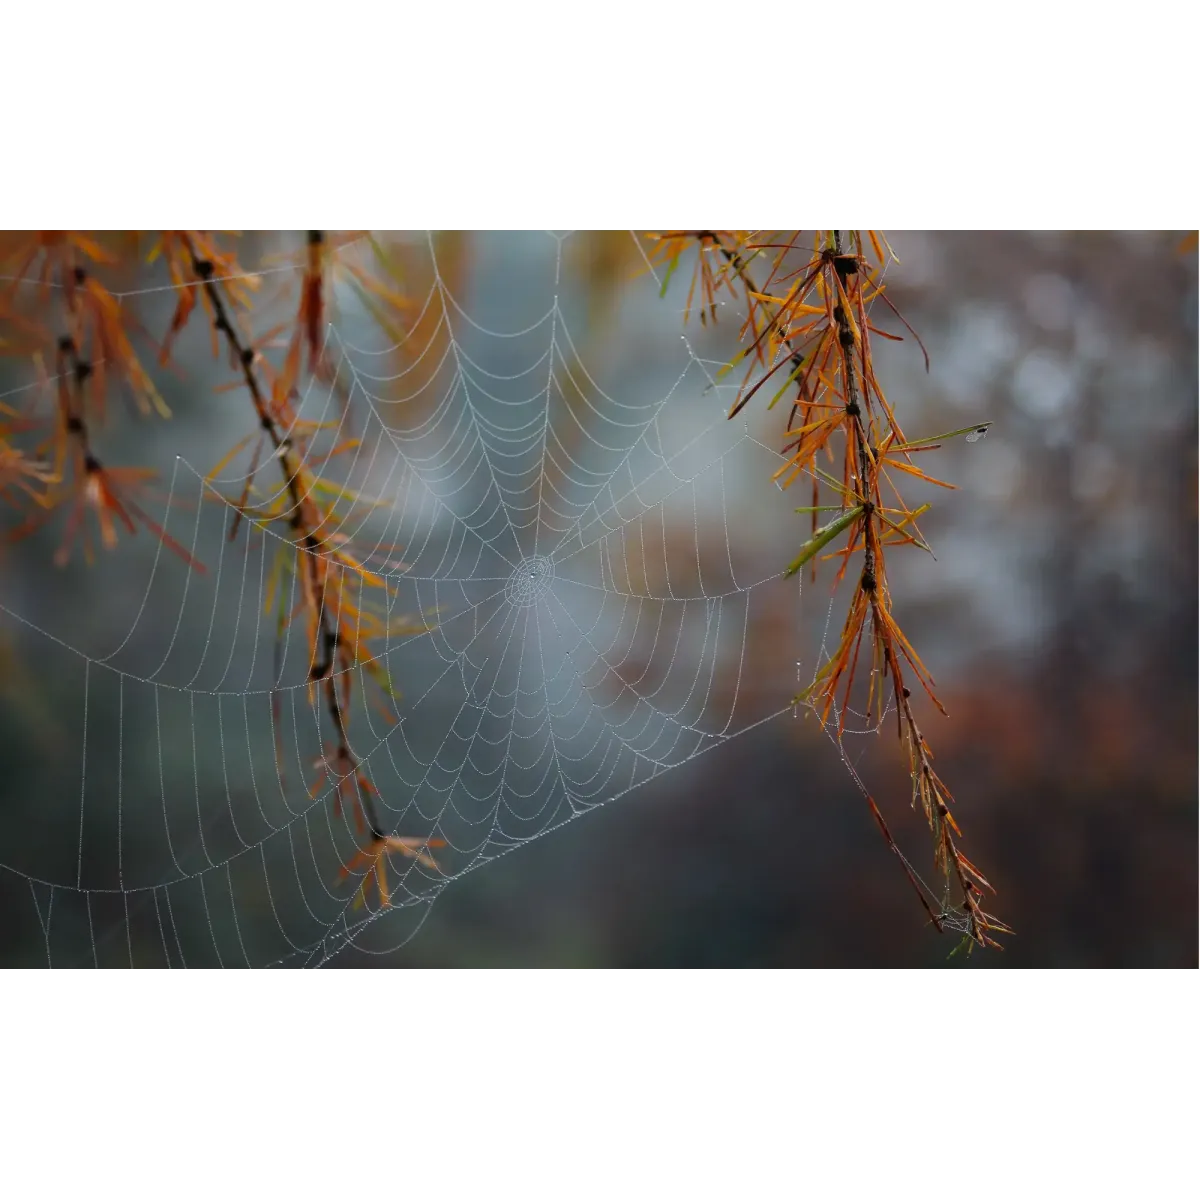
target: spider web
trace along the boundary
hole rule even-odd
[[[122,581],[124,627],[48,629],[27,600],[2,608],[54,655],[46,670],[77,682],[78,821],[59,819],[52,842],[75,848],[73,873],[60,851],[51,869],[19,860],[30,828],[7,825],[3,869],[26,880],[52,966],[56,940],[85,925],[95,965],[133,949],[158,946],[158,965],[323,965],[347,947],[387,954],[414,937],[437,898],[456,881],[790,711],[800,669],[748,679],[748,631],[797,596],[772,556],[746,554],[747,522],[791,511],[770,477],[776,452],[727,414],[735,386],[716,382],[720,359],[703,357],[666,301],[658,309],[673,324],[670,384],[653,391],[626,380],[625,394],[585,366],[563,269],[567,235],[547,235],[545,307],[511,329],[506,304],[484,315],[452,293],[427,238],[433,280],[420,308],[444,336],[428,340],[439,361],[404,360],[402,345],[363,346],[350,319],[330,325],[325,352],[336,365],[335,387],[312,387],[300,412],[361,439],[340,468],[381,503],[339,530],[363,547],[404,547],[383,569],[397,591],[389,610],[421,630],[389,639],[380,657],[401,692],[393,723],[358,703],[349,725],[351,747],[378,793],[386,832],[443,842],[434,864],[390,857],[391,908],[355,907],[356,885],[336,878],[356,852],[352,821],[333,816],[330,784],[309,793],[322,742],[321,705],[309,703],[305,637],[288,625],[277,651],[275,622],[263,611],[279,537],[268,528],[225,538],[230,512],[212,499],[240,493],[249,463],[207,483],[203,458],[179,445],[169,482],[168,531],[209,566],[205,577],[181,571],[159,545],[142,583],[109,560],[91,570]],[[154,762],[149,785],[133,784],[130,763]],[[254,476],[259,487],[281,487],[268,462]],[[140,875],[129,875],[126,848],[136,843]],[[799,638],[781,651],[799,659]],[[638,286],[658,290],[652,272]]]

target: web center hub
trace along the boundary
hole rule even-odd
[[[522,560],[510,577],[506,590],[506,597],[511,604],[518,606],[526,606],[534,604],[544,596],[550,588],[554,579],[554,567],[551,559],[543,555],[537,555]]]

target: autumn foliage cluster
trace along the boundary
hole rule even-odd
[[[856,682],[866,678],[865,708],[881,723],[892,712],[906,753],[914,804],[921,807],[933,836],[935,866],[959,888],[958,910],[932,909],[920,879],[900,853],[875,800],[863,790],[887,843],[895,851],[935,926],[962,929],[974,944],[997,945],[994,934],[1011,931],[981,907],[987,881],[960,849],[961,831],[951,811],[951,793],[933,768],[933,754],[918,722],[911,680],[940,712],[933,680],[894,616],[886,562],[888,552],[903,546],[929,551],[916,523],[930,505],[908,506],[899,487],[911,477],[949,488],[916,465],[914,455],[935,450],[949,437],[982,437],[986,425],[915,439],[905,435],[879,383],[873,359],[873,338],[901,340],[872,323],[871,311],[879,304],[903,321],[888,298],[882,276],[890,255],[886,240],[877,233],[818,231],[808,240],[801,234],[702,230],[652,234],[668,280],[686,256],[695,259],[685,312],[698,310],[701,321],[716,321],[721,292],[745,311],[738,337],[742,347],[721,373],[745,372],[729,418],[759,399],[771,410],[785,400],[780,449],[784,461],[774,475],[782,487],[806,482],[809,502],[795,511],[810,518],[810,534],[784,574],[815,566],[823,550],[845,535],[841,549],[822,556],[837,561],[836,583],[851,573],[856,584],[838,644],[809,689],[795,697],[841,736]]]
[[[275,532],[280,546],[267,587],[266,609],[277,614],[279,638],[295,621],[302,624],[309,657],[309,702],[322,707],[328,736],[314,763],[313,798],[326,788],[337,816],[350,810],[365,844],[342,873],[365,869],[362,894],[374,882],[382,904],[390,902],[385,860],[394,852],[434,865],[428,841],[388,832],[381,825],[373,784],[358,762],[348,731],[352,684],[360,669],[379,685],[378,708],[393,722],[391,683],[371,644],[423,628],[418,622],[388,620],[387,552],[360,552],[342,531],[361,498],[324,477],[322,466],[359,445],[352,436],[330,442],[327,435],[339,425],[301,420],[298,409],[305,377],[329,378],[323,349],[331,273],[343,270],[381,312],[407,309],[384,271],[374,272],[338,261],[343,238],[308,233],[298,266],[299,299],[289,325],[257,331],[252,321],[263,278],[241,266],[235,238],[195,230],[111,236],[70,231],[8,235],[4,249],[4,349],[29,356],[43,384],[28,411],[0,411],[0,488],[5,502],[25,515],[5,533],[13,541],[65,513],[58,561],[65,562],[82,539],[84,555],[93,555],[92,522],[105,549],[115,549],[120,531],[133,535],[142,527],[160,539],[195,571],[205,569],[138,504],[138,494],[154,476],[153,470],[110,463],[97,444],[113,395],[123,393],[143,415],[169,416],[169,409],[134,349],[135,316],[108,287],[106,273],[119,271],[129,260],[164,261],[178,301],[157,351],[161,365],[168,363],[175,340],[190,322],[201,319],[209,328],[213,356],[224,357],[235,386],[253,407],[258,429],[214,466],[213,476],[253,442],[251,466],[241,495],[223,498],[235,511],[228,536],[235,538],[243,521]]]
[[[310,795],[327,794],[337,815],[354,819],[362,845],[342,874],[361,872],[360,902],[374,885],[381,905],[389,905],[388,858],[397,854],[436,869],[436,842],[383,828],[373,785],[355,756],[348,730],[353,681],[365,676],[376,685],[375,705],[392,721],[397,695],[372,645],[427,628],[421,618],[391,619],[389,565],[398,548],[359,549],[344,531],[363,498],[328,479],[325,464],[359,445],[342,424],[301,420],[300,395],[314,378],[336,389],[336,377],[324,349],[334,279],[351,287],[369,313],[391,334],[409,335],[422,319],[406,297],[403,266],[373,236],[316,232],[297,234],[288,280],[296,286],[287,322],[266,330],[255,326],[267,277],[240,261],[237,234],[189,231],[117,234],[39,231],[4,234],[0,248],[0,352],[28,363],[38,383],[23,406],[0,403],[0,489],[6,542],[18,541],[51,521],[61,524],[57,561],[116,548],[122,536],[144,531],[161,540],[190,570],[205,570],[150,514],[142,502],[155,472],[108,460],[102,437],[119,397],[148,419],[171,413],[146,366],[144,345],[167,367],[178,338],[193,322],[207,325],[211,350],[254,413],[256,428],[212,468],[213,478],[239,454],[253,454],[242,493],[219,498],[232,507],[231,540],[244,524],[273,531],[279,543],[265,602],[281,637],[293,625],[302,628],[309,658],[308,693],[327,733],[314,764]],[[919,466],[919,457],[969,429],[914,439],[905,434],[876,377],[874,339],[899,339],[872,322],[874,313],[891,309],[883,274],[891,251],[877,233],[702,231],[648,233],[645,248],[665,291],[677,271],[692,270],[686,309],[707,324],[717,319],[719,300],[733,299],[741,312],[740,349],[722,373],[743,373],[731,419],[753,402],[780,409],[778,483],[803,486],[805,533],[786,574],[834,561],[836,583],[849,578],[855,585],[837,646],[808,690],[795,698],[840,739],[851,698],[861,694],[878,721],[892,720],[905,749],[913,800],[929,822],[935,865],[957,894],[953,905],[932,906],[918,877],[898,850],[875,798],[866,795],[872,812],[935,924],[987,946],[1007,928],[982,908],[987,881],[960,849],[961,832],[917,714],[918,696],[940,710],[932,679],[895,619],[886,558],[901,547],[929,550],[916,523],[929,506],[909,507],[901,488],[913,478],[947,487]],[[112,281],[135,267],[156,263],[167,273],[175,307],[165,330],[145,329]]]

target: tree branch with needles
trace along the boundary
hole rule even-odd
[[[891,248],[877,235],[818,230],[810,255],[794,268],[800,234],[758,236],[748,232],[699,230],[658,233],[655,259],[666,262],[668,281],[690,243],[698,250],[685,316],[690,313],[697,285],[706,306],[701,317],[716,320],[716,295],[723,289],[744,299],[747,312],[739,334],[744,345],[717,377],[747,363],[746,375],[728,415],[732,420],[784,368],[789,373],[766,407],[771,410],[790,387],[796,388],[784,431],[786,463],[773,476],[785,488],[806,475],[812,481],[812,504],[796,510],[812,515],[812,535],[783,574],[789,576],[811,563],[814,573],[820,552],[845,533],[845,547],[826,556],[842,559],[834,584],[842,582],[853,556],[862,555],[849,611],[835,652],[795,703],[812,705],[823,727],[836,712],[836,737],[840,741],[865,642],[870,663],[867,706],[883,722],[889,690],[908,761],[914,806],[920,804],[933,836],[935,867],[958,884],[962,897],[959,913],[934,912],[871,795],[866,799],[890,849],[895,852],[935,926],[965,928],[972,943],[998,947],[995,935],[1012,931],[980,906],[989,883],[957,846],[961,831],[950,810],[951,795],[932,767],[932,753],[918,723],[904,674],[907,665],[940,712],[933,680],[894,618],[886,569],[886,548],[906,544],[930,551],[915,522],[929,506],[910,508],[898,492],[892,472],[950,488],[913,465],[912,454],[941,447],[937,438],[908,443],[874,373],[871,335],[897,340],[870,322],[867,305],[879,298],[909,327],[885,295],[881,274]],[[751,275],[752,261],[773,258],[767,281],[759,286]],[[838,515],[818,530],[817,514],[826,510]],[[834,504],[819,504],[821,487],[833,492]],[[723,265],[714,270],[705,259],[716,250]],[[884,483],[896,498],[885,504]],[[869,240],[874,262],[864,249]]]

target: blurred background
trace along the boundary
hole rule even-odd
[[[1017,930],[1003,951],[948,957],[958,940],[931,928],[836,748],[813,721],[780,714],[845,615],[828,582],[772,580],[804,541],[803,488],[781,495],[771,482],[782,412],[723,421],[729,390],[711,383],[737,344],[734,312],[709,327],[683,321],[688,262],[663,295],[629,233],[441,235],[407,240],[412,296],[443,291],[451,336],[422,363],[404,362],[348,302],[336,328],[371,459],[360,464],[374,495],[397,497],[382,519],[406,558],[408,609],[489,603],[474,542],[527,558],[535,548],[489,507],[475,467],[507,463],[511,488],[558,486],[564,510],[662,538],[622,574],[584,549],[555,585],[555,616],[515,637],[539,656],[481,653],[440,683],[462,645],[452,630],[398,655],[416,746],[388,737],[389,769],[402,782],[430,744],[452,745],[464,699],[486,697],[481,721],[537,733],[539,714],[505,716],[497,703],[538,662],[549,707],[568,703],[571,678],[603,695],[598,645],[616,645],[635,682],[662,664],[652,705],[620,709],[621,684],[611,687],[618,728],[641,729],[667,769],[565,802],[563,780],[616,777],[601,723],[593,756],[522,791],[529,811],[512,806],[464,876],[370,925],[328,961],[342,967],[451,966],[1197,966],[1197,314],[1196,257],[1174,232],[893,233],[887,292],[929,350],[931,370],[902,326],[877,309],[880,326],[907,339],[875,346],[880,381],[909,437],[992,421],[984,441],[953,441],[920,465],[958,488],[911,491],[935,506],[921,524],[937,559],[911,551],[889,559],[896,616],[934,675],[948,718],[920,710],[941,776],[956,797],[964,850],[998,889],[989,909]],[[301,965],[350,895],[335,879],[350,842],[306,796],[320,740],[298,706],[287,713],[289,768],[279,785],[268,709],[273,622],[261,613],[263,550],[230,550],[220,506],[202,505],[199,479],[254,423],[197,330],[159,380],[175,416],[145,423],[118,412],[102,435],[109,457],[159,467],[173,534],[221,569],[198,580],[143,534],[95,564],[51,565],[63,520],[0,557],[0,952],[6,966]],[[939,892],[923,820],[913,812],[893,726],[848,738],[851,759],[917,871]],[[161,338],[174,302],[150,277],[129,284],[145,327]],[[491,429],[492,461],[454,458],[464,411]],[[626,627],[622,594],[695,598],[655,608],[666,625]],[[4,404],[32,396],[24,363],[0,362]],[[521,434],[552,410],[559,458]],[[505,854],[521,821],[554,826],[577,810],[583,815]],[[663,713],[686,713],[685,726],[720,744],[669,741]],[[585,663],[564,673],[544,660],[556,637]],[[384,794],[397,818],[429,808]],[[267,262],[289,242],[281,235],[257,248]],[[644,485],[641,508],[612,503]],[[592,747],[590,725],[569,732]]]

